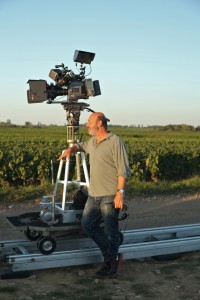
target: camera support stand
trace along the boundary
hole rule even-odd
[[[59,210],[62,212],[69,208],[72,203],[66,201],[67,196],[67,192],[68,186],[72,185],[76,185],[80,188],[81,186],[85,186],[89,189],[89,176],[87,167],[85,154],[82,152],[78,152],[75,154],[76,162],[75,166],[76,172],[76,179],[71,181],[69,180],[69,176],[70,158],[67,158],[66,161],[60,160],[56,181],[53,194],[52,221],[56,220],[55,219],[55,207],[57,211]],[[85,103],[66,103],[63,105],[66,112],[68,125],[67,126],[67,142],[69,147],[71,147],[79,141],[79,125],[80,111],[86,109],[93,112],[94,111],[88,108],[89,105]],[[56,205],[55,201],[57,196],[58,188],[59,184],[63,184],[62,202],[62,206],[60,207]],[[85,179],[85,182],[81,181],[81,163],[82,161],[82,166]],[[63,167],[64,169],[64,177],[65,178],[61,179],[61,175],[63,174]]]
[[[60,162],[55,185],[54,190],[54,200],[56,197],[57,193],[59,184],[63,184],[62,204],[62,210],[66,210],[66,204],[67,190],[68,186],[72,185],[83,186],[89,187],[89,178],[86,161],[85,155],[83,152],[79,152],[75,154],[76,158],[76,163],[77,179],[72,181],[69,181],[69,174],[70,160],[71,159],[67,158],[65,163],[62,159]],[[82,161],[82,165],[84,173],[85,178],[85,182],[81,181],[81,159]],[[62,181],[61,176],[61,172],[62,174],[63,167],[65,167],[64,172],[64,178]]]

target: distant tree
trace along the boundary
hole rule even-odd
[[[32,123],[28,121],[26,121],[25,124],[26,127],[28,127],[32,126]]]
[[[193,131],[195,130],[194,126],[189,125],[185,124],[178,124],[180,125],[176,124],[178,125],[168,125],[163,127],[163,130],[179,131]]]
[[[196,131],[200,131],[200,125],[195,128]]]

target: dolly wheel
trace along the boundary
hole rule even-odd
[[[49,236],[44,236],[46,237],[41,237],[38,241],[37,246],[39,251],[43,254],[48,255],[54,252],[56,248],[56,243],[55,239]]]
[[[124,238],[123,234],[121,234],[123,233],[119,231],[119,245],[122,245]]]
[[[31,230],[27,228],[28,229],[24,231],[25,236],[29,239],[29,240],[34,241],[38,240],[41,236],[41,233],[37,231],[33,230]]]

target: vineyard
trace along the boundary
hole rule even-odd
[[[131,171],[131,177],[140,181],[152,181],[177,180],[187,178],[196,175],[200,175],[200,132],[190,131],[184,131],[176,132],[142,128],[113,127],[109,129],[120,136],[125,142],[127,147]],[[58,158],[62,150],[66,148],[66,130],[64,127],[52,126],[41,128],[0,127],[0,186],[4,184],[16,186],[40,183],[47,180],[51,180],[55,176],[58,166]],[[82,131],[83,135],[83,140],[89,138],[86,131],[83,127]]]

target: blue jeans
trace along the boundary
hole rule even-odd
[[[90,238],[97,244],[101,251],[104,257],[104,261],[107,262],[113,259],[116,259],[118,253],[119,243],[119,225],[118,223],[119,209],[115,209],[113,205],[113,201],[115,196],[93,197],[89,196],[88,198],[83,212],[81,225],[83,230],[87,233]],[[102,223],[103,220],[104,227],[100,226]]]

